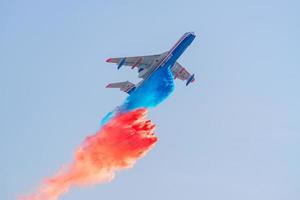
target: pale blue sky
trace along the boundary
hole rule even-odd
[[[183,82],[177,81],[174,95],[150,113],[150,117],[156,124],[159,141],[153,150],[132,169],[119,173],[113,183],[91,187],[75,188],[61,198],[62,200],[107,199],[151,200],[156,199],[255,200],[300,200],[300,116],[300,55],[299,1],[254,0],[250,1],[201,1],[197,0],[141,1],[2,1],[0,3],[0,132],[1,136],[0,145],[1,166],[0,175],[0,199],[13,199],[19,194],[32,191],[43,178],[52,174],[62,165],[72,160],[73,152],[86,136],[95,132],[98,128],[100,119],[123,100],[127,94],[103,88],[107,83],[126,80],[137,81],[136,73],[127,68],[117,71],[115,66],[104,62],[106,58],[113,56],[129,56],[159,53],[168,50],[185,31],[194,31],[197,35],[195,41],[180,59],[181,64],[196,74],[196,82],[187,88]]]

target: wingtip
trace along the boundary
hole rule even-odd
[[[190,85],[189,84],[194,82],[195,80],[195,74],[192,74],[188,79],[186,83],[186,86]]]

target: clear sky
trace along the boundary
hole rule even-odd
[[[126,1],[117,0],[79,1],[18,1],[0,0],[0,154],[1,158],[0,177],[0,200],[13,199],[20,194],[32,191],[44,177],[52,175],[62,165],[72,160],[73,152],[86,136],[92,134],[98,129],[101,118],[109,111],[122,102],[126,95],[116,90],[110,90],[103,88],[108,82],[129,80],[137,83],[136,72],[126,69],[116,70],[116,66],[104,62],[107,57],[154,54],[168,50],[184,32],[193,31],[198,35],[195,41],[178,61],[196,75],[196,82],[189,87],[177,80],[174,94],[162,104],[150,112],[150,117],[157,125],[156,132],[160,140],[153,150],[132,169],[119,173],[114,181],[108,184],[74,189],[60,199],[67,200],[117,199],[144,200],[162,199],[249,200],[300,200],[300,54],[299,1],[256,0],[248,1],[233,0],[221,1],[178,0]]]

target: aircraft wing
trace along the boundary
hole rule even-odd
[[[182,65],[177,62],[176,62],[172,68],[171,70],[175,80],[177,78],[184,81],[185,79],[187,82],[186,86],[187,85],[191,82],[192,82],[196,79],[194,79],[194,74],[190,74]]]
[[[113,63],[119,64],[118,65],[118,69],[122,67],[123,65],[127,66],[131,66],[132,69],[136,67],[138,68],[143,67],[143,68],[151,66],[151,65],[155,59],[156,59],[161,55],[159,54],[155,55],[141,56],[129,57],[111,58],[107,59],[106,62]]]

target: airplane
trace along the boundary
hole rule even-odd
[[[136,85],[128,81],[122,82],[111,83],[106,86],[106,88],[118,88],[122,91],[128,93],[129,95],[137,88],[142,85],[144,81],[145,81],[154,73],[161,67],[170,66],[171,71],[173,75],[174,79],[179,79],[186,82],[186,86],[195,81],[195,75],[188,72],[182,65],[177,62],[177,60],[183,53],[186,49],[192,42],[196,36],[193,32],[188,32],[184,34],[170,50],[161,54],[142,56],[129,57],[111,58],[107,59],[106,62],[113,63],[117,64],[118,71],[122,66],[129,66],[133,69],[137,68],[138,73],[138,77],[144,79]]]

